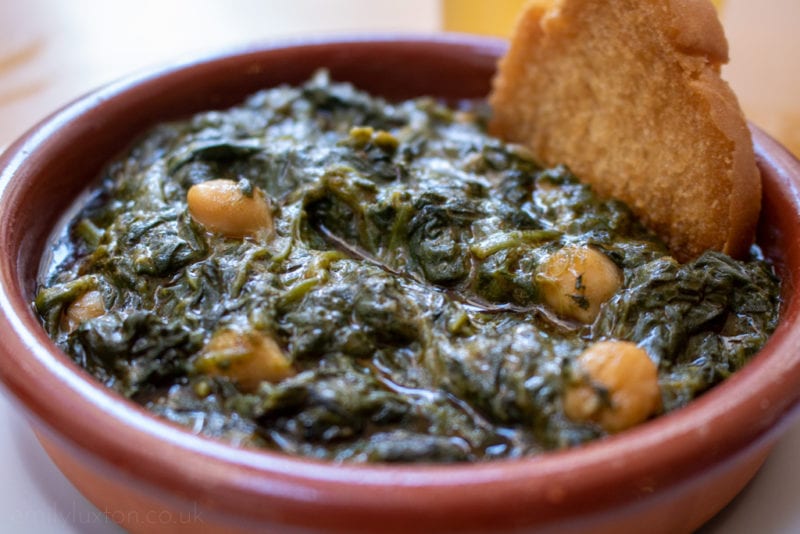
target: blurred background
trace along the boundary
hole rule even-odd
[[[373,32],[403,32],[428,33],[451,29],[507,36],[522,0],[103,0],[0,0],[0,150],[52,111],[89,90],[137,70],[150,68],[192,55],[274,39],[294,37]],[[724,0],[720,13],[729,40],[732,60],[722,73],[736,91],[747,116],[800,156],[800,0]],[[84,500],[47,459],[25,422],[0,393],[0,527],[0,532],[32,533],[47,532],[103,533],[119,532],[115,524]],[[732,505],[703,529],[703,533],[800,533],[800,463],[797,459],[800,442],[800,425],[796,425],[783,438],[761,472]]]
[[[506,35],[522,0],[327,0],[136,0],[0,0],[0,146],[6,145],[49,112],[94,87],[140,69],[161,64],[180,57],[259,41],[296,36],[392,31],[429,33],[445,28]],[[739,96],[748,117],[800,155],[800,33],[796,32],[800,17],[800,0],[725,0],[720,14],[729,39],[732,61],[723,73]]]

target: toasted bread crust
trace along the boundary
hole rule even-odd
[[[592,184],[600,195],[622,199],[648,225],[665,240],[678,259],[688,260],[711,248],[739,257],[746,255],[752,241],[760,207],[761,187],[749,132],[735,96],[719,75],[721,64],[727,60],[727,44],[713,6],[706,0],[557,0],[549,6],[533,1],[520,17],[509,51],[500,63],[490,99],[494,114],[490,129],[495,135],[528,145],[545,165],[565,163],[582,179]]]

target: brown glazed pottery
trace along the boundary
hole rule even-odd
[[[501,41],[452,36],[417,38],[391,36],[302,42],[254,48],[177,65],[106,86],[56,112],[9,148],[0,159],[0,379],[56,464],[93,504],[127,529],[140,532],[437,532],[689,532],[701,525],[733,498],[756,472],[783,429],[788,426],[800,398],[800,163],[769,137],[753,128],[755,147],[764,182],[759,242],[783,279],[783,320],[766,347],[740,372],[687,407],[613,437],[580,448],[528,458],[467,465],[337,465],[268,452],[240,449],[198,436],[159,419],[100,385],[52,344],[31,309],[38,269],[53,228],[106,162],[152,124],[202,110],[232,105],[254,90],[282,83],[301,83],[318,67],[328,67],[334,79],[351,81],[363,89],[392,98],[432,95],[454,99],[486,96],[497,59],[506,46]]]

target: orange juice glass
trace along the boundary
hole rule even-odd
[[[513,28],[515,20],[526,0],[442,0],[442,13],[443,29],[448,31],[498,36],[509,36]]]
[[[513,29],[516,18],[523,7],[522,6],[530,0],[441,0],[443,30],[448,31],[498,36],[508,36]],[[718,10],[722,7],[724,0],[711,0]]]

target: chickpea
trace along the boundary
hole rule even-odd
[[[372,140],[374,133],[374,128],[367,126],[357,126],[350,129],[349,133],[350,141],[357,147],[364,147]]]
[[[598,423],[608,432],[618,432],[634,426],[646,420],[661,409],[661,395],[658,383],[657,367],[648,356],[647,352],[633,343],[625,341],[606,341],[596,343],[584,351],[578,359],[579,373],[583,373],[580,383],[567,388],[564,399],[564,409],[568,418],[580,422],[593,421]]]
[[[295,374],[291,364],[278,345],[272,338],[257,331],[242,332],[234,329],[225,329],[216,332],[203,349],[195,363],[196,371],[212,376],[225,376],[236,382],[237,386],[244,391],[254,391],[262,381],[277,382]]]
[[[62,317],[62,328],[70,333],[77,329],[81,324],[91,319],[102,316],[106,312],[105,305],[102,293],[97,290],[91,290],[84,293],[73,301],[66,309]]]
[[[229,237],[238,238],[272,232],[273,225],[269,200],[260,188],[254,187],[252,196],[247,196],[236,181],[225,179],[216,179],[193,185],[187,193],[187,202],[190,215],[196,221],[206,227],[209,231]]]
[[[376,146],[388,153],[392,153],[396,151],[399,145],[399,140],[394,135],[386,131],[380,130],[373,136],[373,141]]]
[[[549,256],[534,277],[541,290],[544,301],[560,315],[586,323],[592,323],[599,313],[601,305],[612,297],[622,285],[623,279],[621,271],[610,259],[600,252],[585,246],[567,246]]]

